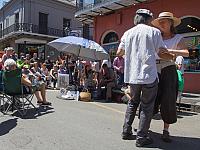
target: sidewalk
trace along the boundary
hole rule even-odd
[[[181,109],[186,110],[193,111],[191,112],[196,112],[200,113],[200,94],[188,93],[184,93],[182,94],[181,105]]]

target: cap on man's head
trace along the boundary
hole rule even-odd
[[[147,15],[151,17],[153,17],[153,14],[150,10],[146,9],[138,9],[136,12],[136,14],[143,14]]]

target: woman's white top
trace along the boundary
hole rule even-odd
[[[164,41],[165,44],[168,49],[176,49],[176,50],[178,49],[178,45],[182,38],[183,38],[180,34],[176,34],[173,38],[165,40]],[[167,60],[160,60],[157,64],[157,69],[160,74],[161,70],[162,69],[166,67],[171,65],[175,65],[175,62]]]

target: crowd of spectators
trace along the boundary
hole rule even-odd
[[[42,101],[46,102],[46,95],[45,89],[49,88],[52,89],[57,89],[58,77],[59,74],[69,74],[69,84],[78,86],[80,90],[86,89],[91,92],[102,87],[106,87],[106,98],[109,102],[111,99],[111,93],[112,88],[116,87],[116,85],[123,86],[123,79],[121,79],[123,72],[124,62],[123,58],[116,58],[113,63],[113,65],[108,61],[106,60],[102,62],[100,61],[87,61],[79,59],[72,55],[58,56],[56,60],[52,59],[48,55],[45,60],[39,60],[36,52],[33,55],[21,53],[18,55],[12,47],[7,47],[4,54],[1,59],[1,69],[5,69],[5,64],[6,60],[11,59],[16,63],[16,67],[22,69],[23,77],[27,79],[32,85],[37,85],[40,92],[36,92],[35,95],[37,97],[38,103],[42,102]],[[30,83],[25,85],[30,86]],[[15,65],[14,63],[11,65]]]

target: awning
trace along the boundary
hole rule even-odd
[[[48,42],[45,40],[41,40],[30,38],[22,38],[15,40],[15,43],[18,44],[25,44],[23,43],[30,44],[45,44]]]
[[[80,21],[86,23],[92,23],[95,17],[98,16],[114,12],[116,10],[133,5],[147,1],[148,0],[102,0],[104,1],[94,4],[96,3],[92,3],[88,5],[78,9],[80,10],[75,13],[75,17]]]

